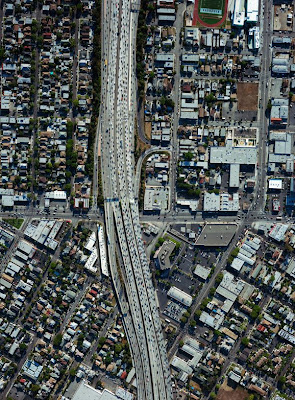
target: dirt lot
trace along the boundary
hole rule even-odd
[[[241,110],[248,111],[257,111],[258,103],[258,83],[246,82],[238,82],[237,87],[238,109],[238,110],[243,111]]]
[[[239,386],[235,389],[227,385],[227,378],[223,383],[218,392],[217,396],[217,400],[246,400],[249,394],[247,391]]]
[[[288,14],[293,16],[293,6],[291,5],[285,6],[287,5],[276,5],[274,6],[273,27],[274,31],[292,31],[293,25],[293,17],[288,20]]]
[[[148,140],[151,140],[152,124],[151,122],[145,122],[145,135]]]

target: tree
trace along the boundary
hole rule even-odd
[[[112,359],[110,355],[107,355],[105,359],[105,362],[108,366],[112,361]]]
[[[193,328],[197,327],[196,326],[196,322],[194,319],[190,321],[190,326]]]
[[[20,343],[19,347],[21,351],[25,351],[27,349],[27,345],[24,343]]]
[[[158,239],[159,246],[160,245],[162,245],[165,241],[165,239],[161,237]]]
[[[183,154],[183,157],[185,161],[191,161],[193,159],[194,155],[192,152],[187,152]]]
[[[106,340],[106,338],[105,337],[101,337],[99,340],[99,344],[103,346],[105,344]]]
[[[241,342],[244,346],[248,346],[249,342],[249,339],[247,337],[243,337],[241,340]]]
[[[221,273],[219,273],[216,277],[215,282],[215,286],[218,286],[221,282],[223,278],[223,274]]]
[[[214,102],[216,101],[216,97],[212,94],[214,93],[211,93],[205,97],[205,100],[208,106],[211,107]]]
[[[76,369],[72,368],[71,368],[69,372],[69,373],[71,377],[75,377],[76,373]]]
[[[4,47],[0,47],[0,62],[2,63],[4,61],[5,57],[5,51]]]
[[[73,107],[77,108],[79,105],[79,100],[78,99],[74,99],[73,102]]]
[[[250,318],[256,319],[258,316],[261,310],[261,309],[258,305],[254,305],[254,306],[250,315],[252,317]]]
[[[63,334],[60,333],[56,334],[53,340],[53,344],[55,347],[59,347],[61,345],[62,339],[62,335]]]
[[[35,384],[32,384],[30,388],[30,389],[32,392],[33,393],[36,395],[40,389],[40,386]]]
[[[118,342],[116,345],[115,343],[115,347],[114,350],[117,355],[121,353],[122,349],[122,347]]]
[[[181,339],[179,342],[179,347],[183,347],[184,343],[183,339],[182,341]]]
[[[216,290],[214,287],[211,287],[209,293],[211,297],[215,294]]]
[[[231,256],[233,257],[237,257],[237,256],[239,253],[239,248],[237,247],[231,252]]]
[[[210,394],[210,399],[214,400],[215,398],[216,400],[216,393],[212,392]]]
[[[67,121],[66,127],[67,135],[68,138],[71,139],[73,134],[73,130],[74,126],[72,121]]]

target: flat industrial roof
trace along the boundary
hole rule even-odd
[[[174,286],[172,286],[169,290],[167,294],[167,295],[171,297],[177,301],[185,305],[186,306],[190,307],[192,303],[192,296],[191,296],[185,292],[178,288]]]
[[[252,146],[234,146],[233,139],[228,139],[225,146],[212,146],[210,149],[210,162],[217,164],[233,164],[231,163],[240,164],[250,165],[256,164],[257,152],[256,147]]]
[[[206,280],[207,279],[209,275],[211,270],[210,269],[203,266],[199,264],[198,263],[194,271],[194,274],[202,279]]]
[[[118,398],[116,395],[109,391],[105,389],[101,392],[101,391],[94,388],[89,385],[84,381],[82,381],[78,387],[71,400],[117,400]]]
[[[282,185],[283,185],[282,179],[270,179],[269,182],[269,189],[275,189],[280,190],[282,189]]]
[[[217,223],[207,223],[203,229],[200,236],[196,241],[196,244],[202,246],[211,247],[218,246],[216,247],[223,246],[228,246],[237,229],[237,225],[234,223],[219,224]]]

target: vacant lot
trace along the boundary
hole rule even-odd
[[[227,385],[227,378],[223,383],[218,392],[217,399],[218,400],[246,400],[249,394],[247,390],[243,389],[239,386],[235,388],[233,388]]]
[[[20,228],[24,220],[25,219],[4,219],[5,222],[18,229]]]
[[[242,82],[238,82],[237,87],[238,109],[240,111],[244,110],[245,111],[257,111],[258,103],[258,83]]]
[[[274,31],[279,31],[281,30],[286,31],[292,31],[293,23],[293,6],[289,5],[282,7],[282,5],[276,5],[274,6],[273,27]],[[291,18],[288,19],[288,15],[291,15]]]

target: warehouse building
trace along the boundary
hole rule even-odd
[[[258,19],[259,5],[259,0],[247,0],[246,9],[246,18],[248,23],[257,23]]]
[[[171,287],[167,293],[167,296],[172,298],[173,299],[177,302],[182,304],[187,307],[190,307],[192,303],[192,296],[191,296],[178,288],[174,286],[172,287]]]
[[[228,246],[234,235],[237,227],[236,223],[229,223],[225,224],[219,223],[215,223],[211,224],[206,224],[201,233],[199,237],[197,238],[196,243],[198,246],[211,247],[219,247]]]

